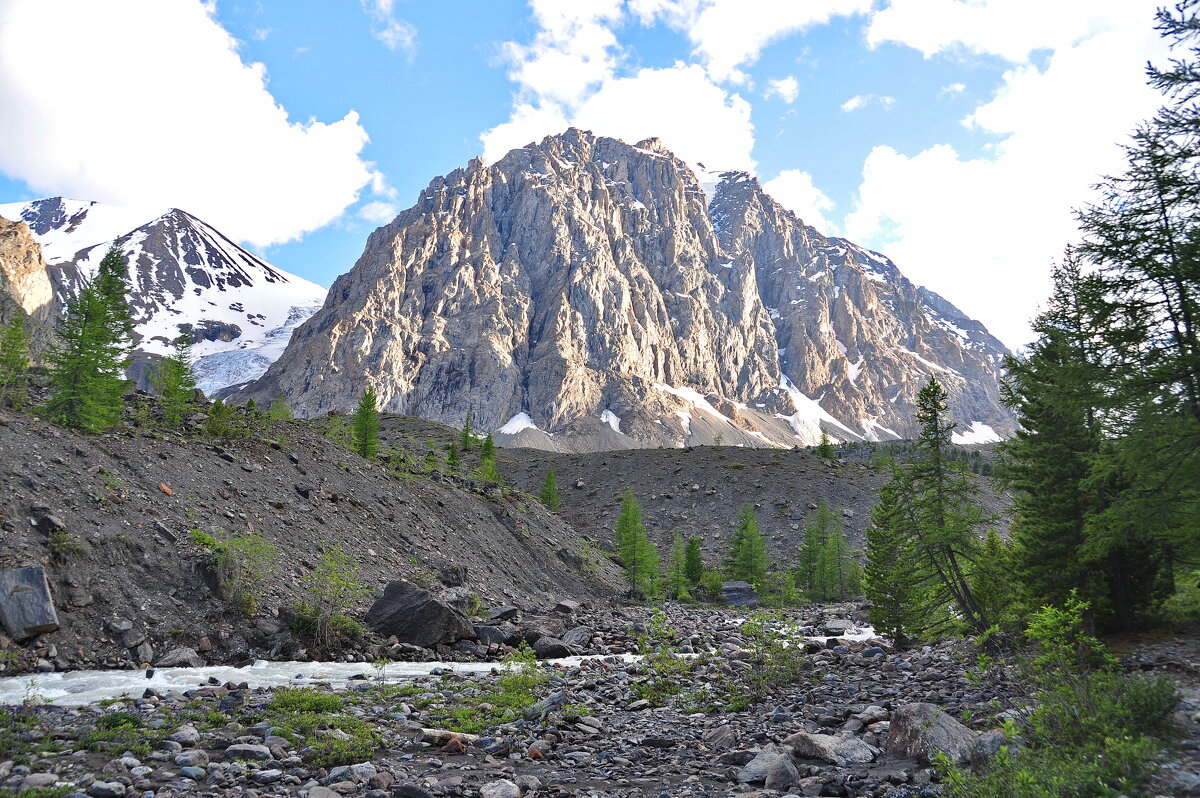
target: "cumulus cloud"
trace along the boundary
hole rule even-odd
[[[372,21],[372,35],[392,51],[401,51],[411,58],[415,51],[418,30],[410,23],[395,16],[394,7],[394,0],[360,0],[362,8]]]
[[[612,29],[625,19],[621,0],[592,0],[564,3],[553,0],[532,0],[531,6],[539,28],[531,44],[505,43],[501,51],[509,66],[509,77],[518,85],[510,119],[482,133],[485,161],[493,162],[512,149],[575,126],[631,141],[657,135],[680,157],[721,168],[753,170],[753,126],[750,120],[750,106],[743,97],[719,87],[702,65],[678,63],[666,68],[644,68],[624,77],[616,74],[624,54]]]
[[[794,76],[788,76],[781,79],[773,79],[768,81],[768,88],[764,95],[765,98],[769,99],[773,97],[777,97],[787,104],[793,103],[799,97],[799,84]]]
[[[961,94],[966,91],[966,85],[960,82],[955,82],[942,87],[939,92],[939,96],[953,96]]]
[[[980,319],[1009,346],[1029,341],[1028,323],[1050,289],[1048,265],[1077,234],[1072,209],[1085,202],[1100,174],[1120,172],[1123,162],[1119,144],[1139,121],[1153,114],[1160,97],[1145,85],[1141,66],[1148,60],[1161,60],[1166,48],[1148,24],[1124,28],[1113,25],[1096,35],[1094,20],[1084,17],[1074,37],[1061,29],[1045,40],[1032,39],[1013,30],[1011,38],[987,38],[987,46],[1022,58],[1037,41],[1079,41],[1056,49],[1043,68],[1021,62],[1004,74],[1000,91],[963,121],[966,125],[998,139],[983,157],[966,157],[944,143],[909,156],[889,147],[875,147],[865,162],[857,204],[844,223],[850,237],[889,253],[910,278],[952,298],[966,313]],[[1124,4],[1113,4],[1114,18],[1125,18]],[[937,46],[950,51],[956,44],[947,40]]]
[[[851,113],[869,105],[876,105],[881,106],[886,109],[895,104],[896,100],[891,96],[872,94],[867,94],[863,95],[855,95],[843,103],[840,107],[843,112]]]
[[[795,169],[781,171],[777,177],[764,183],[763,187],[766,192],[782,205],[795,213],[801,220],[826,235],[836,234],[834,227],[824,214],[834,209],[835,202],[814,185],[812,177],[809,173]]]
[[[129,205],[167,205],[187,209],[236,238],[261,246],[292,240],[337,218],[372,179],[373,167],[359,156],[368,138],[354,110],[336,122],[292,121],[267,90],[264,66],[242,62],[234,39],[212,18],[209,7],[184,0],[129,0],[117,5],[81,0],[11,0],[0,7],[0,104],[6,120],[0,127],[0,170],[27,183],[33,191]]]
[[[657,135],[676,155],[689,162],[703,162],[712,169],[753,171],[756,165],[752,155],[754,140],[750,104],[738,94],[730,94],[712,82],[701,65],[676,63],[673,67],[662,69],[642,69],[629,78],[615,78],[607,82],[579,108],[573,119],[576,126],[631,142]]]
[[[870,0],[703,0],[630,0],[630,10],[645,25],[660,20],[687,35],[699,57],[715,80],[743,82],[747,79],[740,67],[754,63],[763,49],[773,42],[808,28],[829,22],[833,17],[868,13],[873,5]]]

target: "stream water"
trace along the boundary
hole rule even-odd
[[[212,666],[193,668],[156,668],[149,670],[85,670],[37,674],[0,678],[0,705],[17,705],[28,699],[68,706],[81,706],[105,699],[124,696],[139,697],[147,687],[159,692],[191,690],[209,684],[210,677],[220,682],[248,683],[250,687],[304,686],[317,682],[328,682],[336,687],[343,686],[355,675],[391,682],[402,682],[429,675],[438,669],[466,675],[487,673],[501,665],[491,662],[389,662],[381,671],[370,662],[338,662],[260,661],[244,667]],[[614,656],[628,662],[640,658],[627,654],[583,656],[546,660],[549,665],[564,668],[578,667],[583,661]],[[856,632],[843,635],[841,639],[859,641],[877,636],[871,627],[862,627]],[[804,638],[824,642],[827,638],[817,636]]]

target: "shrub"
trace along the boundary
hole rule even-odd
[[[363,627],[346,615],[356,602],[370,592],[357,578],[358,565],[354,558],[337,546],[333,546],[326,553],[316,567],[305,579],[305,598],[297,610],[298,630],[309,636],[320,645],[328,646],[345,637],[357,637],[365,631]]]
[[[1002,750],[981,773],[967,772],[942,759],[947,794],[956,798],[1055,798],[1059,796],[1112,796],[1119,792],[1134,793],[1157,768],[1156,756],[1164,744],[1153,736],[1165,731],[1168,715],[1179,698],[1172,684],[1163,678],[1151,679],[1124,675],[1101,643],[1083,632],[1082,617],[1087,605],[1072,595],[1062,608],[1044,607],[1032,617],[1027,634],[1037,644],[1038,654],[1027,665],[1025,679],[1037,697],[1037,706],[1021,729],[1011,728],[1008,733],[1014,738],[1018,733],[1024,744],[1020,750]]]
[[[294,712],[331,713],[340,710],[343,705],[341,698],[334,694],[320,692],[312,688],[283,688],[276,691],[267,706],[268,711],[281,712]]]

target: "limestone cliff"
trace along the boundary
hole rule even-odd
[[[459,425],[469,410],[478,429],[495,431],[503,443],[569,450],[708,443],[787,446],[815,442],[824,430],[836,439],[905,437],[912,433],[912,400],[930,372],[946,382],[955,400],[953,412],[962,425],[982,424],[1003,435],[1011,429],[1011,416],[997,403],[997,369],[1004,347],[942,299],[907,282],[887,259],[842,240],[823,237],[765,195],[756,180],[740,173],[725,173],[710,200],[691,169],[654,138],[633,146],[575,129],[509,153],[491,167],[478,160],[430,183],[413,206],[373,233],[355,267],[335,281],[321,310],[297,330],[280,359],[240,394],[265,402],[282,393],[301,416],[353,408],[366,382],[374,383],[384,408]]]

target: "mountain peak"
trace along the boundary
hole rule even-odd
[[[840,440],[895,438],[912,434],[915,394],[932,373],[948,384],[955,417],[980,434],[1011,431],[1012,419],[999,401],[997,373],[1003,353],[994,340],[915,288],[885,257],[810,229],[764,193],[758,179],[744,171],[715,172],[681,162],[656,138],[632,144],[572,128],[510,152],[489,167],[480,163],[433,180],[414,205],[372,236],[353,270],[338,278],[330,294],[337,297],[298,329],[280,359],[243,394],[265,402],[282,393],[301,416],[353,408],[365,381],[373,384],[384,408],[459,425],[469,411],[480,429],[495,430],[499,440],[565,450],[710,443],[789,446],[816,442],[823,431]],[[712,176],[719,177],[711,203],[701,190]]]
[[[54,197],[0,206],[0,216],[26,221],[41,248],[59,308],[90,279],[113,241],[118,239],[128,264],[131,285],[130,304],[134,322],[135,363],[170,352],[173,343],[186,329],[192,333],[200,386],[206,393],[259,376],[282,350],[292,329],[322,304],[326,289],[273,267],[191,213],[177,208],[137,208],[105,205],[97,202]]]

